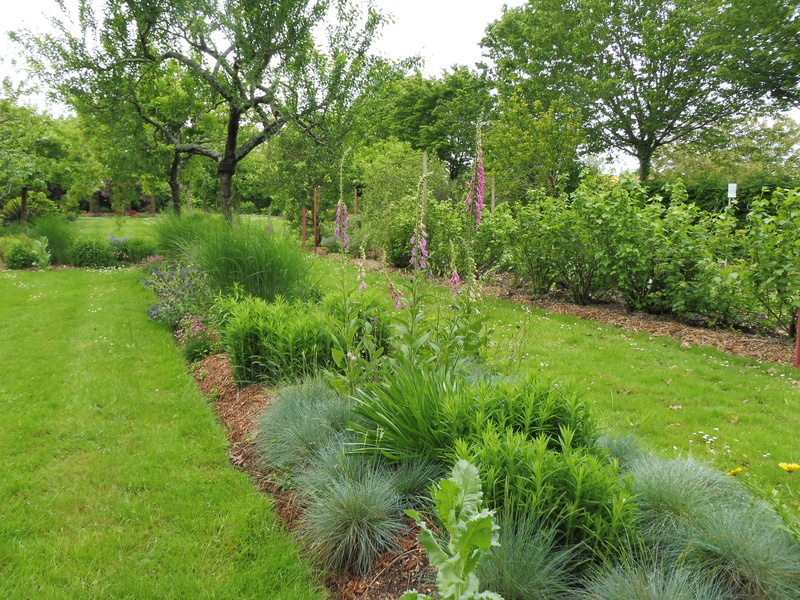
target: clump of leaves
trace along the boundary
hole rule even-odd
[[[462,459],[454,467],[450,478],[439,482],[434,497],[436,511],[449,536],[446,546],[440,543],[417,512],[409,509],[406,513],[415,520],[420,528],[419,539],[428,554],[430,562],[438,571],[437,579],[438,597],[442,600],[502,600],[501,596],[490,591],[479,592],[480,583],[476,574],[476,570],[492,547],[498,545],[498,526],[494,523],[493,512],[483,507],[481,485],[477,468]],[[408,590],[399,600],[433,600],[430,596]]]

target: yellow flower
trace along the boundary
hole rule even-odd
[[[734,476],[743,470],[742,467],[738,467],[725,474],[728,476]]]
[[[794,463],[779,463],[778,466],[788,472],[791,472],[796,470],[800,470],[800,464]]]

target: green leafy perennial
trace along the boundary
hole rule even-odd
[[[499,595],[488,591],[478,592],[479,582],[475,572],[479,564],[492,546],[497,546],[498,526],[494,524],[492,511],[482,507],[482,494],[477,468],[463,459],[455,465],[450,479],[441,481],[435,494],[435,508],[449,536],[447,547],[443,547],[421,519],[418,512],[411,510],[405,512],[420,526],[419,539],[426,550],[432,565],[438,570],[437,581],[439,596],[442,600],[504,600]],[[430,596],[420,594],[416,591],[408,591],[398,600],[433,600]]]

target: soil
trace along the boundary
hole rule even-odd
[[[586,306],[574,305],[554,294],[533,300],[522,288],[514,286],[501,276],[484,289],[484,294],[553,312],[615,325],[628,331],[680,339],[683,346],[705,346],[756,360],[792,365],[794,360],[794,344],[785,334],[755,335],[732,331],[718,331],[658,316],[629,312],[621,303],[609,303]],[[258,458],[254,438],[257,421],[264,409],[274,398],[274,390],[265,386],[236,387],[227,355],[221,354],[208,357],[194,365],[192,373],[199,387],[212,404],[226,430],[230,442],[229,457],[233,465],[247,473],[253,483],[263,492],[270,495],[276,512],[288,530],[293,530],[302,519],[302,505],[294,495],[281,487],[272,473]],[[419,544],[413,526],[397,548],[382,555],[368,575],[356,576],[346,574],[325,577],[325,584],[332,597],[338,600],[394,600],[409,588],[430,594],[433,590],[431,584],[435,576],[424,551]],[[378,266],[367,264],[367,268]]]

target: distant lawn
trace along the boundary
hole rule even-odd
[[[744,470],[736,476],[768,493],[776,488],[780,498],[800,513],[800,471],[789,474],[778,467],[779,462],[800,463],[800,447],[797,442],[800,429],[800,371],[773,363],[760,363],[703,347],[682,348],[679,340],[627,332],[617,327],[525,307],[508,301],[488,299],[485,306],[494,331],[488,357],[502,373],[539,372],[575,386],[592,406],[603,427],[617,435],[637,434],[647,447],[669,457],[690,455],[713,462],[723,473],[743,466]],[[335,289],[337,260],[315,260],[314,267],[326,289]],[[371,289],[386,297],[387,310],[394,311],[385,293],[382,273],[367,273]],[[432,288],[432,295],[449,303],[449,290],[443,287]],[[348,280],[355,281],[355,268],[349,268]],[[428,312],[434,314],[437,309],[432,302]]]
[[[323,598],[309,568],[275,520],[268,499],[228,463],[226,438],[213,413],[192,382],[168,331],[148,320],[145,311],[153,300],[141,287],[136,271],[0,272],[0,366],[0,431],[0,599],[112,599],[275,598],[298,600]]]
[[[159,217],[135,217],[110,215],[106,217],[80,217],[73,222],[73,232],[80,236],[105,239],[112,235],[119,238],[127,237],[143,239],[153,239],[153,226]]]

